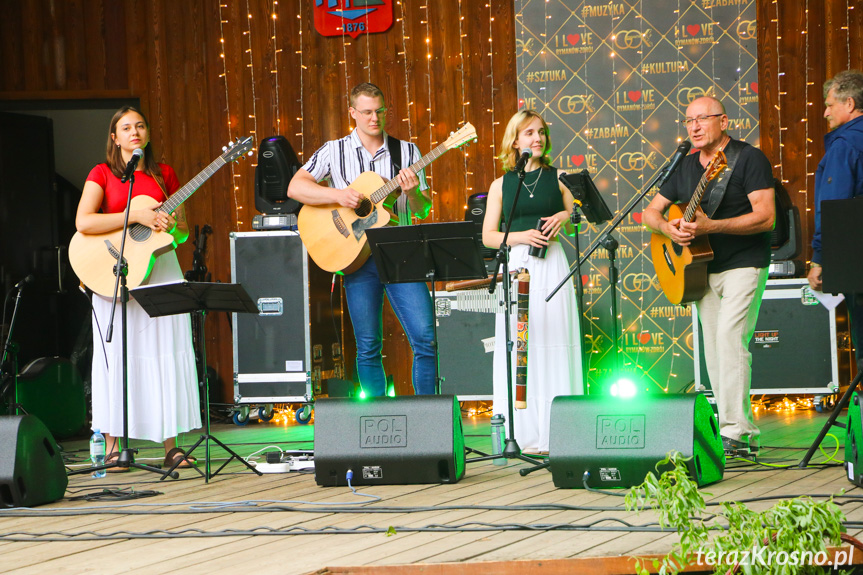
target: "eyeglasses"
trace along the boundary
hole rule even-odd
[[[720,114],[701,115],[694,118],[685,118],[683,121],[684,125],[688,128],[692,126],[695,121],[700,125],[705,125],[709,118],[718,117],[725,114],[719,113]]]
[[[358,112],[365,118],[371,118],[372,114],[376,114],[377,116],[381,116],[385,115],[387,111],[387,107],[383,107],[376,110],[355,110]]]

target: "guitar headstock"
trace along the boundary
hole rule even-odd
[[[250,149],[251,150],[253,143],[253,138],[250,136],[238,141],[236,143],[232,142],[222,148],[224,152],[220,157],[226,164],[237,160],[247,152],[251,155]]]
[[[474,127],[468,122],[457,131],[452,133],[443,144],[448,149],[453,149],[458,148],[477,139],[476,131]]]
[[[705,174],[705,182],[708,182],[716,178],[727,166],[727,159],[723,151],[719,150],[708,165]]]

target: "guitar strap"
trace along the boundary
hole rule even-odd
[[[401,169],[402,158],[401,157],[401,141],[393,136],[387,134],[388,139],[387,144],[393,168],[393,174],[397,174]]]
[[[393,136],[387,134],[387,144],[392,163],[393,173],[395,176],[401,169],[402,160],[401,153],[401,141]],[[396,201],[393,205],[394,212],[398,215],[401,223],[402,215],[401,208],[405,200],[400,201]],[[398,197],[401,200],[402,196]]]
[[[721,203],[737,161],[744,147],[748,145],[744,142],[733,139],[731,139],[726,147],[724,151],[727,162],[725,173],[716,180],[715,184],[710,191],[706,207],[704,207],[705,214],[711,219]]]

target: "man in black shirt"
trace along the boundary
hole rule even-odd
[[[655,232],[663,234],[681,246],[687,246],[698,236],[707,234],[715,257],[708,265],[708,290],[696,304],[704,339],[704,355],[711,386],[717,402],[721,435],[726,453],[757,452],[759,431],[753,420],[750,403],[751,357],[748,347],[753,333],[766,283],[770,256],[770,232],[773,228],[775,217],[773,178],[769,161],[761,151],[745,143],[732,139],[726,132],[729,121],[721,101],[711,97],[702,97],[693,101],[687,108],[684,122],[695,153],[685,158],[678,169],[654,197],[644,212],[644,223]],[[724,151],[729,163],[722,186],[715,180],[710,184],[693,221],[688,223],[681,218],[668,221],[663,215],[673,203],[688,203],[706,167],[720,149]]]

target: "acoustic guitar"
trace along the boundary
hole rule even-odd
[[[689,246],[680,246],[662,233],[653,233],[651,237],[651,255],[659,283],[668,300],[673,304],[684,304],[700,300],[707,289],[707,265],[714,257],[707,235],[697,236]],[[722,173],[728,165],[724,152],[720,150],[711,161],[701,178],[685,211],[676,204],[670,206],[668,212],[668,221],[679,218],[687,222],[693,221],[708,184]]]
[[[70,242],[68,254],[71,266],[83,284],[97,294],[107,297],[113,296],[115,281],[114,266],[117,262],[123,231],[120,229],[100,234],[85,234],[77,231]],[[127,282],[129,289],[137,288],[145,281],[153,267],[156,257],[178,247],[173,236],[167,232],[155,231],[146,226],[137,223],[129,226],[124,247],[124,260],[128,267]],[[251,136],[223,148],[225,152],[210,164],[184,186],[171,195],[157,211],[171,214],[221,167],[240,158],[253,147]],[[159,203],[150,196],[134,196],[131,201],[131,210],[145,209]]]
[[[395,223],[399,218],[390,212],[395,194],[399,189],[397,181],[393,179],[386,182],[379,174],[369,171],[360,174],[349,186],[364,196],[357,208],[346,208],[339,204],[305,205],[301,208],[298,218],[299,234],[312,260],[325,271],[351,273],[360,268],[371,254],[365,230]],[[476,131],[468,122],[446,140],[408,168],[417,173],[449,150],[457,148],[476,139]],[[404,206],[397,213],[403,217],[407,212],[406,196],[402,194],[398,198]]]

